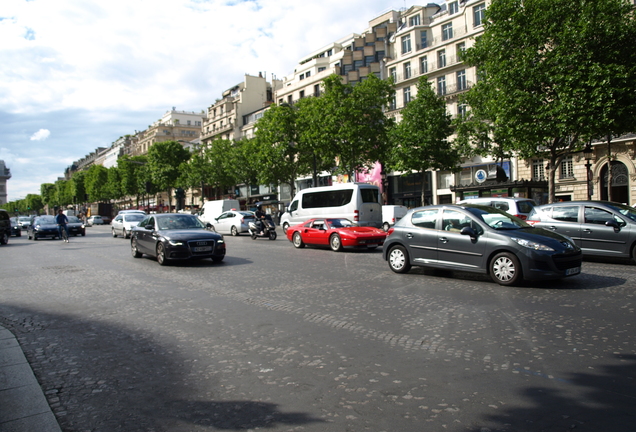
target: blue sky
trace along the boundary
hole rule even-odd
[[[351,33],[364,31],[370,20],[389,10],[412,6],[401,0],[250,0],[172,0],[168,3],[149,0],[2,0],[0,7],[0,157],[10,169],[12,176],[7,185],[8,199],[15,200],[39,192],[41,183],[53,183],[73,161],[83,158],[97,147],[107,147],[120,137],[146,128],[174,106],[178,110],[198,112],[207,108],[227,89],[242,81],[245,74],[283,77],[290,74],[301,57]]]

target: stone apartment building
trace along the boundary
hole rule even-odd
[[[204,111],[199,113],[183,111],[177,111],[175,107],[168,111],[158,120],[151,125],[144,131],[136,133],[130,145],[130,156],[144,155],[152,145],[158,142],[172,141],[187,142],[192,141],[200,137],[203,123],[206,118]]]

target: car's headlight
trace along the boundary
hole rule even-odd
[[[513,240],[520,245],[524,247],[536,250],[543,251],[554,251],[554,249],[550,247],[543,244],[527,240],[526,239],[516,238],[513,237],[512,240]]]
[[[169,241],[169,244],[173,246],[182,246],[183,244],[183,242],[179,241],[171,241],[173,240]]]
[[[224,243],[224,240],[223,239],[219,239],[218,241],[217,239],[217,244]]]

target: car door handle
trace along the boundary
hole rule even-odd
[[[439,241],[443,243],[447,243],[448,242],[448,238],[444,237],[440,237],[439,240]]]
[[[557,229],[557,227],[555,226],[549,226],[548,228],[554,231],[558,230]]]
[[[591,234],[592,232],[592,230],[588,228],[587,228],[583,230],[584,233]]]
[[[406,236],[408,239],[412,239],[413,238],[413,234],[409,233],[407,233]]]

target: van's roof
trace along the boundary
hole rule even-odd
[[[301,193],[317,191],[324,191],[336,189],[354,189],[355,187],[366,188],[374,188],[379,190],[378,186],[367,183],[355,182],[357,183],[340,183],[329,186],[313,187],[307,188],[297,192],[297,194]]]

